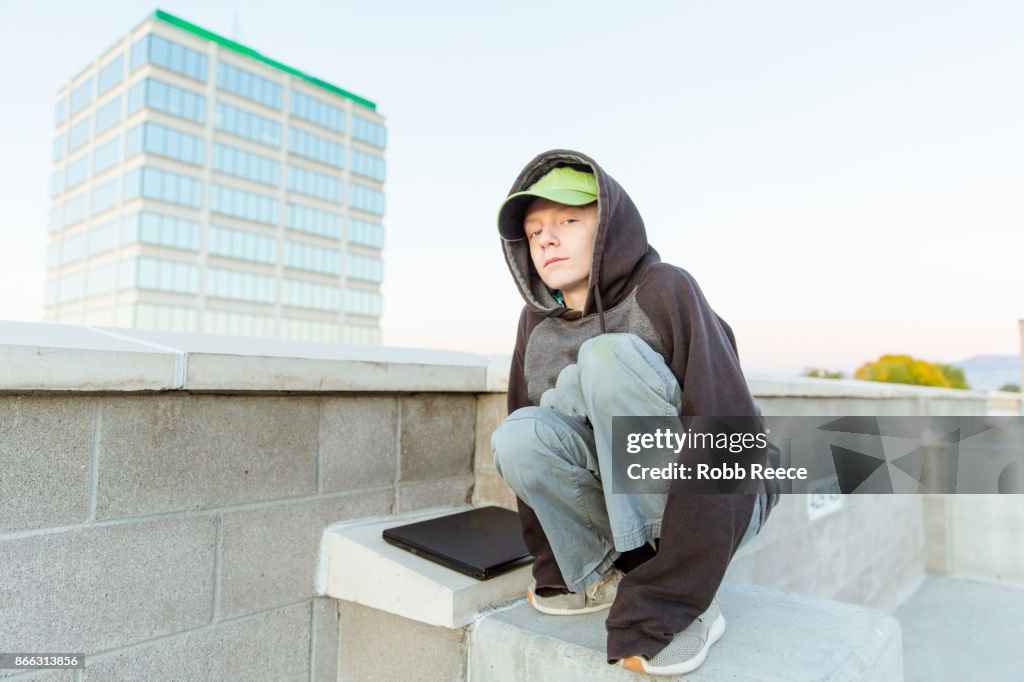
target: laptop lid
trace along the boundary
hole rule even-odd
[[[533,557],[528,552],[523,542],[517,513],[497,506],[487,506],[383,530],[383,540],[424,558],[470,576],[485,580],[532,561]]]

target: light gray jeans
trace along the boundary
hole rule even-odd
[[[576,363],[565,366],[557,377],[556,385],[542,394],[539,406],[526,406],[511,413],[495,431],[491,440],[495,468],[515,493],[536,512],[568,589],[579,593],[600,578],[620,554],[658,537],[668,494],[612,494],[610,485],[602,486],[602,471],[610,483],[612,460],[612,416],[676,416],[682,402],[680,386],[662,357],[637,335],[626,333],[605,333],[582,343]],[[757,535],[764,494],[759,495],[741,546]]]

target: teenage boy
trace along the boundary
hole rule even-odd
[[[664,262],[648,243],[641,215],[624,189],[591,158],[573,150],[552,150],[538,155],[520,172],[499,212],[498,225],[506,262],[525,303],[520,317],[510,373],[507,418],[491,436],[496,468],[516,494],[524,541],[535,558],[528,598],[537,610],[551,615],[574,615],[610,608],[607,620],[607,661],[642,673],[672,675],[697,669],[725,628],[716,593],[734,552],[760,530],[777,500],[777,487],[759,484],[755,494],[611,494],[611,468],[612,416],[760,416],[760,411],[743,378],[732,330],[711,308],[693,277],[684,269]]]

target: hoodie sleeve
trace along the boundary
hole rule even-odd
[[[657,555],[629,573],[622,581],[607,620],[609,662],[636,655],[652,657],[709,607],[753,514],[756,494],[676,494],[670,491],[662,521],[660,545]],[[754,416],[758,412],[743,375],[731,330],[713,311],[693,277],[683,269],[663,262],[654,266],[638,287],[636,300],[663,340],[667,362],[682,389],[682,416]]]
[[[564,587],[565,583],[559,569],[549,542],[533,509],[517,496],[517,504],[522,535],[526,547],[534,557],[533,574],[538,587]],[[509,414],[530,404],[524,372],[524,361],[527,342],[531,331],[535,324],[531,324],[528,307],[524,306],[517,329],[517,337],[510,368],[507,406]]]

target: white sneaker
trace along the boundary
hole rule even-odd
[[[624,574],[613,566],[602,577],[583,592],[577,593],[572,592],[550,596],[541,596],[536,593],[536,584],[534,580],[527,590],[527,597],[534,608],[543,613],[551,615],[574,615],[591,613],[610,608],[615,598],[618,585]]]
[[[725,621],[716,595],[710,607],[683,631],[676,634],[672,641],[661,651],[649,660],[641,656],[635,656],[619,661],[623,668],[636,672],[640,672],[652,675],[677,675],[690,672],[701,666],[705,660],[710,646],[720,639],[725,630]]]

